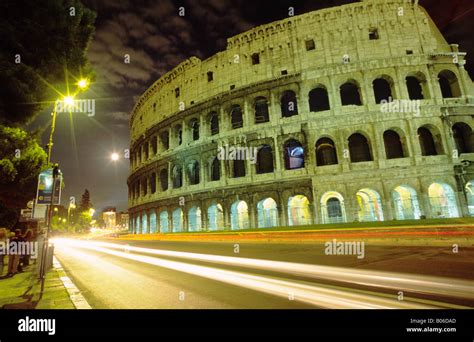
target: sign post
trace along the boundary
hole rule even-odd
[[[62,174],[57,164],[50,169],[48,169],[40,173],[38,181],[38,187],[36,200],[36,204],[48,204],[47,228],[44,240],[40,269],[41,287],[41,292],[43,292],[44,288],[46,261],[49,243],[49,234],[51,227],[53,209],[53,205],[59,205],[60,203],[61,188],[62,182]]]

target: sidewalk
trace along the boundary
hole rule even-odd
[[[52,268],[46,275],[44,291],[43,295],[40,294],[41,284],[36,269],[37,265],[33,264],[25,268],[23,273],[18,273],[10,278],[5,278],[6,268],[5,266],[4,273],[0,278],[0,308],[7,309],[76,309],[69,296],[68,292],[64,286],[57,268]],[[9,259],[6,256],[5,260]]]

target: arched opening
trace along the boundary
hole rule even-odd
[[[246,177],[244,176],[246,175],[245,168],[245,161],[243,160],[234,160],[233,163],[233,172],[234,178]]]
[[[372,82],[375,100],[376,104],[380,104],[383,100],[387,102],[391,102],[391,99],[393,99],[392,90],[392,86],[393,82],[391,78],[385,77],[381,77],[376,79]]]
[[[220,180],[220,160],[216,157],[215,157],[212,162],[211,167],[211,181],[216,181]]]
[[[290,117],[298,114],[297,102],[296,93],[290,90],[289,91],[285,91],[281,97],[281,109],[282,117]]]
[[[150,215],[150,233],[156,233],[158,232],[157,221],[156,213],[153,210]]]
[[[438,74],[438,78],[441,91],[443,98],[452,98],[461,97],[461,92],[459,84],[457,77],[453,71],[447,70],[443,70]]]
[[[465,123],[459,122],[454,124],[452,128],[453,136],[458,154],[465,153],[474,153],[474,138],[471,127]]]
[[[466,183],[465,188],[466,200],[467,198],[468,211],[470,216],[474,216],[474,180],[470,180],[470,181]]]
[[[169,231],[169,216],[167,211],[162,211],[160,214],[159,219],[160,217],[160,232],[163,233],[168,233]]]
[[[265,228],[274,227],[278,226],[278,209],[275,200],[269,197],[258,202],[257,206],[258,222],[258,228]]]
[[[337,192],[329,191],[324,194],[321,199],[321,203],[322,221],[324,223],[339,223],[346,222],[346,217],[345,212],[344,201],[342,195]]]
[[[416,190],[408,186],[404,185],[400,185],[395,188],[392,192],[392,197],[394,208],[395,218],[398,220],[402,220],[419,219],[421,215],[421,212]]]
[[[358,216],[359,222],[365,222],[382,221],[384,220],[382,206],[382,202],[380,196],[378,192],[371,189],[365,188],[358,191],[356,195],[359,208],[358,212]]]
[[[422,73],[419,73],[415,75],[410,75],[406,77],[406,84],[409,97],[410,100],[417,100],[428,99],[429,95],[426,82],[426,79]]]
[[[168,131],[165,131],[160,134],[160,149],[161,151],[165,151],[169,149],[169,135]]]
[[[148,225],[148,221],[147,214],[145,213],[142,214],[142,219],[141,228],[142,228],[141,232],[144,234],[149,232],[148,229],[149,229]]]
[[[187,164],[187,173],[190,186],[191,185],[199,184],[200,182],[200,168],[199,163],[195,160],[194,160]]]
[[[333,165],[338,163],[336,148],[334,142],[329,138],[320,138],[316,143],[315,150],[316,148],[316,158],[317,166]]]
[[[176,142],[178,146],[182,144],[183,140],[183,131],[181,125],[177,125],[175,128]]]
[[[443,149],[441,141],[441,137],[438,131],[434,128],[426,126],[424,126],[417,129],[420,146],[422,156],[432,156],[439,155],[443,154]]]
[[[293,139],[289,139],[284,145],[284,152],[285,168],[288,170],[303,168],[305,167],[304,159],[304,149],[300,142]]]
[[[359,106],[362,105],[361,95],[360,92],[360,88],[357,82],[353,80],[352,80],[345,83],[340,86],[340,92],[341,102],[342,106],[351,105],[355,105]]]
[[[451,186],[447,184],[443,183],[432,183],[428,189],[428,192],[432,215],[433,218],[454,218],[459,217],[459,213],[457,205],[456,196]]]
[[[180,166],[176,165],[173,169],[173,188],[180,188],[182,185],[182,169]]]
[[[403,145],[400,137],[398,133],[393,130],[386,130],[383,134],[384,145],[385,147],[386,158],[389,159],[404,158],[405,156]]]
[[[312,224],[310,205],[309,201],[307,197],[303,195],[296,195],[290,197],[288,201],[288,222],[290,226],[307,225]]]
[[[231,108],[231,123],[232,129],[237,129],[243,127],[243,120],[242,111],[240,105],[233,105]]]
[[[156,135],[151,138],[151,148],[153,156],[156,155],[157,151],[157,137]]]
[[[255,123],[257,124],[262,123],[269,122],[269,111],[268,106],[267,99],[263,97],[258,97],[255,101],[255,107],[254,105],[255,113]]]
[[[233,230],[244,229],[248,229],[249,227],[249,221],[248,206],[246,202],[244,201],[237,201],[232,204],[231,209],[231,229]]]
[[[273,155],[271,147],[268,145],[264,145],[258,150],[257,154],[256,173],[258,174],[271,173],[274,171],[273,160]]]
[[[311,112],[316,112],[329,110],[330,108],[329,100],[328,95],[326,88],[325,88],[321,86],[313,89],[309,92],[308,97],[309,95],[309,107]]]
[[[156,173],[153,172],[150,177],[150,190],[153,195],[156,191]]]
[[[220,230],[224,228],[224,217],[223,208],[221,204],[217,203],[218,204],[213,204],[208,208],[208,212],[209,230],[213,231],[218,230]]]
[[[355,163],[356,162],[373,161],[372,157],[369,143],[366,137],[359,133],[355,133],[350,136],[348,140],[349,150],[351,162]]]
[[[146,196],[148,191],[148,179],[146,178],[145,177],[142,181],[142,192],[144,196]]]
[[[166,169],[162,169],[160,172],[160,181],[161,189],[162,191],[166,191],[168,188],[168,170]]]
[[[184,216],[182,211],[181,208],[177,208],[173,211],[172,216],[172,231],[175,232],[181,232],[183,231],[184,223]]]
[[[219,133],[219,120],[218,115],[216,112],[212,112],[210,115],[210,127],[211,135],[214,135]]]
[[[143,146],[144,161],[145,161],[149,159],[149,147],[148,142],[145,142]]]
[[[195,141],[199,140],[200,136],[200,125],[198,119],[192,119],[190,122],[190,126],[192,134],[192,140]]]
[[[193,232],[202,230],[201,210],[199,207],[193,206],[195,207],[190,208],[188,212],[188,231]]]

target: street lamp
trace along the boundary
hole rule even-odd
[[[119,156],[118,153],[114,153],[116,152],[112,153],[110,157],[112,161],[117,161],[119,160]]]
[[[84,78],[80,79],[77,83],[78,87],[81,89],[86,89],[88,87],[89,81],[87,78]]]

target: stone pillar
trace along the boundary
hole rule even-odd
[[[282,226],[289,226],[289,219],[287,213],[288,207],[287,209],[287,204],[284,199],[282,191],[278,193],[279,206],[278,211],[279,209],[279,225]]]
[[[460,217],[470,217],[467,200],[465,195],[463,191],[462,190],[460,191],[455,191],[456,197],[456,201],[458,208],[458,210]]]
[[[469,90],[468,83],[466,79],[466,71],[464,67],[466,61],[464,60],[461,61],[460,60],[458,65],[459,79],[460,87],[462,94],[460,94],[464,97],[468,97],[470,94],[469,95]]]
[[[256,206],[254,202],[253,198],[250,198],[248,202],[247,201],[248,206],[249,220],[249,224],[251,229],[256,228],[258,228],[258,222],[256,210]]]
[[[222,204],[223,208],[224,224],[224,230],[231,230],[231,218],[230,214],[231,212],[231,208],[227,202],[225,200]]]
[[[430,97],[434,102],[439,104],[443,102],[443,98],[441,90],[439,84],[439,79],[437,74],[435,73],[433,65],[429,65],[427,66],[428,72],[427,79],[430,92]]]
[[[278,119],[280,115],[279,105],[279,101],[275,94],[272,92],[271,91],[269,98],[269,112],[270,122],[277,122]]]
[[[421,215],[425,215],[426,218],[432,218],[433,216],[432,212],[431,211],[431,207],[428,193],[421,189],[419,193],[419,202],[420,208],[422,212]]]
[[[253,119],[253,112],[249,109],[251,109],[251,106],[249,106],[248,99],[247,97],[244,97],[243,101],[242,112],[243,127],[247,127],[248,128],[252,126],[253,122],[252,117]]]
[[[199,206],[201,210],[201,230],[206,231],[208,230],[208,221],[207,208],[205,208],[203,207],[203,203],[201,200],[199,203]]]
[[[314,183],[312,186],[312,203],[310,203],[310,207],[312,214],[312,222],[315,224],[322,224],[322,218],[319,212],[318,201],[319,200],[318,195],[314,186]]]
[[[186,203],[183,207],[182,205],[181,208],[183,214],[182,227],[182,231],[185,232],[189,232],[188,221],[188,209]]]
[[[382,199],[382,208],[384,217],[384,221],[387,221],[394,220],[395,216],[394,215],[392,199],[390,191],[388,191],[383,185],[382,188],[382,192],[383,190]]]
[[[409,99],[409,96],[406,83],[406,79],[404,75],[403,76],[399,68],[396,68],[396,74],[397,80],[396,78],[395,82],[398,86],[399,92],[397,93],[398,99]]]
[[[282,172],[283,168],[282,163],[282,159],[281,146],[279,146],[278,139],[276,135],[273,137],[274,145],[274,149],[273,155],[274,153],[275,167],[275,171],[279,174]]]

